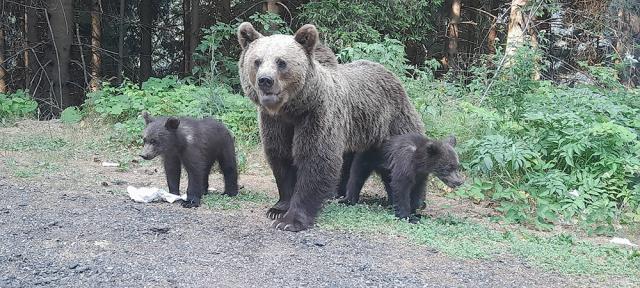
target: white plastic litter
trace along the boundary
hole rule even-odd
[[[163,200],[167,202],[172,203],[179,199],[186,200],[186,194],[180,195],[180,196],[172,194],[162,189],[154,187],[143,187],[137,188],[133,186],[128,186],[127,191],[131,199],[137,202],[147,203],[160,200]]]
[[[102,162],[102,164],[100,164],[104,167],[119,167],[119,163],[109,162]]]
[[[610,243],[616,244],[629,246],[632,247],[638,247],[638,245],[633,243],[628,239],[624,238],[615,237],[610,240]]]

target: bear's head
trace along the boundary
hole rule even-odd
[[[142,116],[143,116],[145,123],[145,127],[143,131],[143,141],[144,145],[142,153],[139,155],[146,160],[150,160],[160,155],[162,155],[176,148],[176,132],[180,124],[180,119],[173,117],[164,117],[152,118],[147,112],[143,112]]]
[[[432,173],[448,186],[452,188],[458,187],[464,183],[464,178],[459,170],[459,158],[454,148],[456,144],[456,139],[454,136],[450,136],[446,139],[441,141],[434,141],[427,144],[427,154],[430,160]]]
[[[241,78],[248,83],[243,83],[246,95],[254,95],[252,100],[271,114],[277,114],[284,104],[300,94],[305,84],[307,77],[314,65],[313,52],[319,40],[318,32],[314,26],[309,24],[303,26],[293,35],[280,35],[264,36],[257,32],[249,22],[243,22],[238,29],[238,40],[243,50],[239,65]]]

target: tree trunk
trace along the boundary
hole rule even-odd
[[[200,6],[200,0],[192,0],[191,11],[191,23],[190,42],[189,46],[190,50],[189,57],[190,55],[189,61],[189,65],[190,69],[186,73],[191,75],[191,70],[195,66],[195,62],[193,56],[199,43],[200,39],[199,35],[200,33],[200,12],[199,14]]]
[[[125,29],[124,25],[125,21],[125,0],[120,0],[120,9],[119,14],[120,12],[119,24],[118,57],[117,74],[118,84],[121,84],[123,81],[124,73],[123,69],[124,65],[124,43]]]
[[[461,0],[452,0],[450,19],[448,30],[448,38],[449,40],[447,53],[448,57],[448,65],[451,67],[455,67],[458,50],[459,29],[459,25],[461,17]]]
[[[183,0],[183,71],[182,71],[184,75],[188,75],[191,70],[191,51],[190,47],[191,41],[191,19],[190,15],[192,10],[191,9],[191,0]]]
[[[0,93],[5,94],[7,93],[7,88],[5,80],[6,73],[5,64],[5,50],[4,45],[5,47],[4,25],[4,19],[6,19],[4,15],[1,15],[0,24]]]
[[[487,1],[485,6],[487,11],[491,15],[496,16],[491,19],[491,25],[489,28],[487,38],[487,53],[493,56],[496,52],[497,27],[497,18],[498,16],[494,5],[495,1]]]
[[[522,10],[522,8],[527,4],[528,0],[512,0],[508,27],[506,48],[506,52],[507,57],[512,57],[515,53],[518,48],[522,46],[525,42],[525,26],[526,24]]]
[[[40,82],[35,79],[39,74],[42,78],[42,72],[41,74],[37,62],[37,55],[35,52],[35,45],[39,44],[38,23],[38,17],[37,10],[33,7],[25,7],[25,13],[24,28],[26,36],[26,45],[24,54],[25,74],[25,87],[34,97],[39,98],[37,95],[40,91],[38,91],[37,82]],[[33,1],[29,1],[31,5],[34,5]]]
[[[100,79],[101,59],[100,51],[101,47],[101,33],[102,9],[101,0],[93,0],[93,8],[91,14],[91,38],[92,46],[91,50],[92,54],[91,80],[89,85],[90,91],[94,92],[98,90],[100,84],[99,77]]]
[[[56,114],[71,104],[71,95],[66,92],[66,86],[69,76],[69,69],[71,46],[73,39],[73,24],[73,0],[48,0],[47,11],[51,28],[53,49],[50,56],[53,64],[50,69],[52,92],[53,102],[58,107],[52,107],[52,112]]]
[[[221,16],[222,22],[229,24],[233,19],[233,17],[231,9],[231,1],[229,0],[222,0],[218,2],[220,6]]]
[[[140,76],[139,81],[140,83],[144,82],[149,79],[152,75],[152,24],[152,0],[141,0],[139,5],[139,9],[141,25],[141,40],[140,63]]]

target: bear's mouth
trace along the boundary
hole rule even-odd
[[[279,97],[280,93],[266,93],[261,95],[259,100],[261,105],[271,112],[277,112],[282,104],[281,98]]]

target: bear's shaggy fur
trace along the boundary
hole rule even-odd
[[[238,191],[237,177],[238,178],[234,140],[228,129],[221,123],[211,118],[207,118],[198,120],[190,118],[160,117],[153,118],[144,111],[143,116],[146,126],[143,133],[144,148],[140,155],[143,159],[150,160],[161,154],[163,160],[169,192],[173,194],[179,195],[181,167],[183,164],[188,175],[187,201],[183,202],[183,207],[187,208],[199,206],[202,195],[207,192],[209,185],[208,179],[213,165],[217,161],[224,178],[224,194],[231,196],[237,195]]]
[[[330,68],[320,64],[314,56],[318,41],[318,33],[314,25],[304,25],[293,35],[274,35],[265,37],[256,31],[251,24],[244,22],[238,28],[238,39],[243,50],[239,61],[240,79],[245,94],[258,106],[260,127],[264,151],[275,177],[280,199],[268,212],[276,228],[293,231],[300,231],[311,226],[324,201],[336,189],[341,172],[344,153],[361,152],[380,145],[387,137],[413,132],[422,133],[423,127],[419,116],[410,102],[399,80],[380,64],[362,60]]]
[[[358,153],[356,157],[362,156],[367,158],[365,165],[353,165],[352,173],[347,190],[347,194],[342,203],[351,204],[357,203],[364,179],[361,181],[353,180],[374,169],[381,172],[385,185],[390,179],[390,186],[386,186],[388,197],[388,202],[394,204],[396,217],[403,219],[414,216],[424,201],[426,189],[426,181],[429,175],[433,174],[445,183],[448,187],[454,188],[463,184],[464,180],[459,171],[459,158],[454,148],[457,140],[452,136],[442,141],[428,139],[420,133],[410,133],[404,135],[394,136],[385,142],[382,149],[371,151],[367,153]]]

